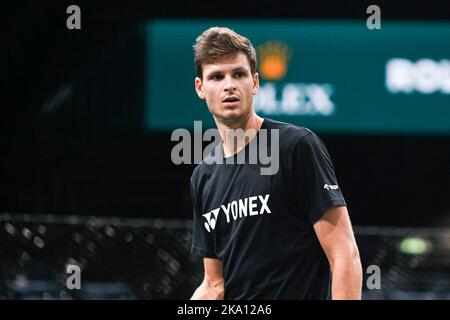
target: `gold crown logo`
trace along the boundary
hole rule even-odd
[[[287,66],[290,59],[292,55],[292,51],[289,47],[282,43],[278,41],[268,41],[263,44],[257,47],[258,56],[260,63],[260,73],[262,77],[266,80],[278,80],[284,77],[287,71]]]

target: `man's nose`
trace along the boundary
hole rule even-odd
[[[225,79],[225,83],[224,90],[227,91],[232,91],[236,90],[236,86],[234,80],[231,76],[226,76]]]

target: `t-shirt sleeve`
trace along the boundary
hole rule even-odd
[[[299,171],[300,191],[306,211],[309,219],[312,224],[316,223],[323,215],[326,209],[336,206],[347,206],[336,178],[331,158],[323,142],[317,135],[311,131],[302,138],[297,146],[297,154],[299,161]]]
[[[201,208],[200,204],[197,200],[198,187],[196,186],[193,178],[191,178],[190,187],[191,194],[193,205],[193,230],[191,252],[200,256],[210,258],[217,258],[215,251],[215,244],[213,234],[208,231],[205,226],[206,220],[202,215],[200,208]]]

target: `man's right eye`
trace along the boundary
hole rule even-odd
[[[212,75],[211,78],[213,80],[219,80],[223,79],[223,76],[219,74],[215,74],[217,75]]]

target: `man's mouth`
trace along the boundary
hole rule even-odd
[[[236,106],[239,102],[240,101],[238,97],[234,96],[229,96],[223,100],[223,104],[225,107],[229,107]]]

